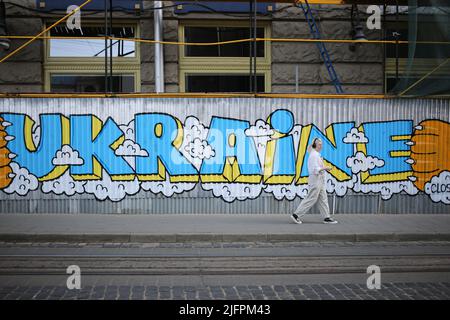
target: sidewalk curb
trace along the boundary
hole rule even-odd
[[[252,242],[259,241],[264,242],[297,241],[301,242],[324,241],[372,242],[381,241],[391,242],[406,241],[450,241],[450,233],[374,233],[356,234],[352,233],[344,234],[241,234],[223,234],[203,233],[181,234],[78,234],[64,234],[20,233],[4,233],[0,235],[0,242],[103,242],[113,242],[120,243],[135,242],[140,243],[163,242],[183,243],[186,242]]]

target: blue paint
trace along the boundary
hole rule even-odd
[[[171,176],[196,175],[199,173],[196,169],[182,154],[173,144],[179,130],[175,118],[167,114],[157,113],[152,114],[140,114],[135,116],[135,128],[136,142],[149,153],[149,157],[138,157],[136,160],[136,173],[140,175],[158,174],[158,159],[161,161],[168,172]],[[162,134],[159,138],[155,131],[158,124],[162,125]]]
[[[215,155],[212,157],[203,161],[200,171],[202,175],[212,174],[216,175],[222,173],[225,165],[226,158],[231,157],[236,157],[241,175],[262,175],[261,166],[257,155],[257,151],[253,139],[245,135],[245,131],[250,125],[248,121],[238,120],[225,118],[213,117],[211,121],[210,128],[208,134],[207,141],[215,151]],[[235,146],[229,146],[229,136],[235,134]]]
[[[95,138],[93,137],[92,126],[92,121],[94,116],[88,115],[72,115],[70,118],[70,129],[71,145],[73,149],[79,152],[79,156],[85,161],[82,165],[75,166],[71,166],[70,170],[71,174],[80,175],[94,175],[94,157],[106,171],[109,175],[127,175],[134,174],[133,170],[127,162],[121,156],[116,156],[111,146],[114,143],[124,134],[112,118],[108,118],[98,134]]]
[[[25,132],[25,121],[26,115],[22,114],[2,114],[1,117],[6,121],[12,124],[6,128],[7,134],[16,138],[8,143],[8,149],[17,156],[14,160],[22,167],[26,168],[34,175],[40,178],[51,172],[56,167],[52,164],[52,160],[56,153],[62,146],[62,116],[58,114],[48,114],[40,115],[40,139],[35,151],[31,151],[26,147],[25,134],[32,140],[32,132]]]
[[[391,174],[401,172],[411,171],[411,165],[404,161],[410,157],[392,157],[390,154],[391,151],[410,151],[410,146],[406,145],[404,140],[393,141],[391,136],[407,135],[411,135],[413,127],[413,121],[409,120],[401,120],[397,121],[377,122],[366,123],[362,124],[364,132],[370,143],[366,144],[367,155],[374,156],[385,161],[384,166],[375,168],[369,171],[372,175],[383,174]]]

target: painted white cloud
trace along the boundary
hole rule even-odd
[[[151,181],[141,182],[141,187],[143,190],[151,192],[155,194],[161,193],[167,197],[171,197],[174,194],[179,194],[183,192],[193,190],[196,184],[197,183],[180,183],[182,182],[174,183],[170,182],[169,177],[164,181]]]
[[[270,130],[270,125],[266,123],[262,120],[258,120],[255,126],[253,126],[248,129],[246,129],[245,134],[253,138],[256,148],[261,167],[264,167],[265,158],[267,143],[271,140],[270,136],[275,132],[271,129]],[[300,136],[302,125],[295,125],[289,134],[293,137],[294,150],[295,154],[297,152]]]
[[[109,199],[113,201],[119,201],[123,199],[128,195],[134,195],[139,191],[140,187],[140,183],[136,178],[131,181],[112,181],[110,177],[104,169],[102,172],[102,180],[92,180],[88,181],[85,185],[85,192],[95,195],[96,199],[102,200]]]
[[[368,139],[365,135],[364,132],[360,132],[357,128],[352,128],[346,135],[343,139],[343,142],[346,143],[352,144],[361,143],[368,143]]]
[[[412,181],[397,181],[393,182],[371,183],[362,183],[361,180],[360,175],[357,175],[358,179],[356,183],[354,184],[353,191],[357,192],[361,192],[366,194],[369,193],[380,193],[383,200],[387,200],[391,198],[393,194],[397,194],[403,192],[409,195],[416,195],[419,191],[414,185]]]
[[[119,127],[122,131],[124,133],[125,139],[124,144],[127,140],[131,141],[135,141],[135,136],[134,123],[135,125],[134,119],[129,122],[129,123],[125,125],[126,124],[119,125]],[[123,156],[123,158],[134,170],[135,166],[135,160],[136,160],[135,156]],[[134,149],[138,150],[135,148],[134,148]]]
[[[56,152],[55,156],[52,160],[52,164],[57,165],[81,165],[85,162],[84,161],[83,159],[79,157],[79,155],[78,151],[71,149],[73,148],[69,145],[64,145],[61,149]]]
[[[126,125],[119,125],[119,127],[122,131],[124,133],[125,137],[126,140],[130,140],[134,141],[135,140],[134,125],[134,120],[132,120]]]
[[[251,126],[247,129],[245,131],[245,135],[249,136],[250,137],[255,137],[270,136],[274,134],[274,131],[271,129],[269,124],[262,120],[257,120],[255,124],[256,125]]]
[[[337,196],[344,196],[347,192],[348,190],[353,188],[358,179],[356,175],[352,175],[352,179],[344,181],[339,181],[328,172],[325,173],[326,184],[326,188],[328,193],[336,193]]]
[[[262,169],[264,167],[265,157],[266,150],[268,141],[270,141],[271,140],[269,136],[254,136],[256,137],[252,137],[252,138],[254,141],[256,147],[258,158]]]
[[[40,126],[35,123],[34,126],[34,128],[32,130],[32,139],[35,146],[37,146],[39,144],[40,138]]]
[[[302,125],[295,125],[291,131],[290,134],[292,135],[293,139],[295,154],[299,153],[298,152],[298,148],[300,140],[301,135]]]
[[[433,202],[441,202],[445,204],[450,204],[450,171],[442,171],[438,176],[434,176],[431,180],[425,184],[424,192],[429,195]]]
[[[264,192],[268,193],[272,193],[277,200],[281,200],[285,199],[290,200],[294,200],[297,195],[302,199],[304,199],[308,192],[308,188],[307,184],[303,184],[297,185],[293,182],[293,183],[284,185],[278,184],[276,185],[268,184],[264,190]]]
[[[293,183],[286,185],[267,185],[267,187],[263,190],[268,193],[272,193],[277,200],[281,200],[285,199],[290,200],[294,200],[296,196],[298,196],[303,199],[305,198],[308,192],[308,185],[304,184],[296,185],[293,181]],[[326,171],[326,189],[328,193],[335,193],[339,196],[344,196],[350,188],[351,190],[358,178],[354,175],[352,175],[352,179],[346,181],[340,182],[330,174]]]
[[[195,139],[184,147],[185,151],[187,151],[192,158],[197,158],[202,160],[204,159],[208,159],[214,156],[216,152],[212,149],[211,145],[208,144],[206,140],[200,140],[199,138],[195,138]]]
[[[203,160],[208,158],[214,156],[215,152],[212,148],[207,142],[208,131],[209,129],[202,124],[196,117],[191,116],[186,118],[184,123],[183,134],[183,141],[181,146],[180,151],[187,160],[195,166],[198,171],[201,166]],[[198,148],[192,148],[196,146],[196,143]],[[199,142],[194,142],[197,140]]]
[[[183,131],[184,129],[184,139],[188,141],[188,142],[192,142],[194,139],[199,138],[200,140],[204,140],[207,138],[208,132],[208,128],[203,125],[196,117],[190,116],[185,119],[184,126]]]
[[[115,150],[115,154],[119,156],[140,157],[144,157],[148,156],[148,152],[144,149],[141,148],[140,145],[133,141],[128,139],[127,139]]]
[[[261,193],[265,186],[262,183],[258,184],[234,183],[202,183],[202,189],[208,191],[212,191],[214,196],[222,198],[225,202],[231,202],[235,200],[241,200],[254,199],[258,197]]]
[[[16,193],[24,197],[28,192],[36,190],[38,188],[39,184],[37,177],[30,173],[27,168],[23,168],[19,166],[19,164],[15,162],[11,162],[10,165],[12,171],[15,175],[10,185],[5,189],[2,190],[9,194]]]
[[[360,172],[365,172],[369,170],[373,169],[376,167],[382,167],[384,164],[384,160],[377,158],[378,157],[367,156],[363,153],[359,151],[360,152],[357,152],[355,156],[349,157],[347,159],[347,166],[350,167],[353,173],[356,174]]]
[[[85,192],[84,185],[88,182],[84,181],[76,181],[70,176],[70,172],[68,169],[63,175],[56,179],[48,181],[43,181],[41,189],[44,193],[53,193],[59,195],[64,194],[70,196],[76,194],[80,194]]]

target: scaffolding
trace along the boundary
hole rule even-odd
[[[113,12],[112,0],[104,0],[104,13],[105,33],[104,37],[60,37],[47,35],[48,31],[61,23],[89,4],[92,0],[86,0],[80,4],[78,8],[68,13],[36,35],[25,36],[21,35],[0,35],[0,39],[22,39],[27,41],[20,46],[0,59],[0,65],[36,40],[55,39],[104,39],[105,45],[104,49],[105,53],[105,92],[101,94],[84,94],[88,97],[99,96],[109,97],[114,96],[126,96],[130,97],[147,96],[152,96],[152,94],[118,94],[113,92],[112,82],[113,72],[112,46],[114,41],[130,41],[163,45],[192,46],[214,46],[238,43],[248,42],[250,46],[249,55],[249,80],[250,86],[249,91],[252,96],[271,96],[275,94],[262,94],[257,92],[256,79],[257,65],[256,42],[288,42],[315,43],[317,46],[338,96],[344,93],[338,75],[333,66],[332,60],[325,47],[325,43],[345,43],[362,45],[367,44],[394,45],[397,51],[400,45],[414,46],[421,45],[439,46],[447,56],[419,79],[412,83],[403,81],[392,94],[382,95],[383,97],[400,96],[409,96],[409,92],[445,66],[447,66],[450,59],[449,49],[450,45],[450,39],[443,41],[421,40],[410,38],[406,40],[394,39],[369,40],[341,39],[323,39],[316,24],[309,5],[322,5],[377,4],[382,4],[385,11],[387,5],[394,5],[397,10],[397,18],[399,5],[408,5],[414,8],[417,16],[418,0],[369,0],[365,1],[343,0],[300,0],[292,5],[302,8],[311,33],[312,38],[258,38],[256,32],[258,24],[257,0],[249,0],[249,38],[215,42],[202,42],[166,41],[156,39],[134,38],[125,38],[117,37],[112,34]],[[430,6],[437,6],[444,3],[440,0],[426,0],[418,2]],[[348,97],[380,97],[380,95],[344,95]],[[20,94],[0,94],[0,97],[11,96],[20,96]],[[296,96],[303,97],[313,96],[317,97],[318,95],[291,95],[290,97]],[[292,1],[282,0],[276,2],[292,4]],[[396,58],[396,73],[398,78],[398,56]],[[166,7],[153,7],[152,10],[162,10]],[[410,56],[408,67],[410,72],[412,64]],[[36,94],[25,94],[24,96],[36,97]],[[335,95],[324,95],[332,98]],[[67,94],[68,98],[74,94]],[[185,94],[174,94],[180,96]],[[221,94],[215,96],[225,96]]]

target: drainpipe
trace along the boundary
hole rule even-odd
[[[155,85],[156,93],[164,93],[164,64],[163,45],[157,42],[154,47],[155,51],[154,59],[155,67]],[[154,37],[155,41],[163,41],[163,9],[158,9],[154,11]],[[162,8],[162,1],[154,1],[154,8]]]

